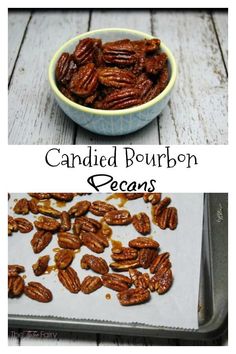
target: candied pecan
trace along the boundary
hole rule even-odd
[[[27,233],[33,230],[33,226],[31,222],[24,218],[15,218],[14,220],[17,224],[17,226],[18,230],[22,233]]]
[[[19,275],[15,275],[17,276],[9,276],[8,279],[8,297],[12,298],[21,296],[23,294],[24,290],[24,279]]]
[[[149,202],[153,205],[154,205],[160,202],[161,198],[161,193],[144,193],[143,198],[146,203]]]
[[[71,222],[69,213],[65,211],[63,211],[60,215],[61,226],[60,227],[60,231],[64,231],[62,232],[69,231],[71,228]]]
[[[140,92],[140,96],[141,98],[145,97],[151,88],[153,84],[153,82],[149,79],[145,73],[143,73],[138,77],[137,81],[136,86],[139,90]]]
[[[25,272],[25,270],[24,266],[23,266],[16,264],[14,265],[8,265],[8,277],[15,277],[19,275],[19,273]]]
[[[132,222],[132,218],[128,210],[111,210],[104,215],[104,218],[107,224],[112,225],[127,225],[131,223]]]
[[[33,271],[36,276],[40,276],[40,275],[44,274],[47,269],[50,257],[49,255],[45,255],[45,256],[40,257],[35,264],[32,265],[32,267]]]
[[[132,223],[137,232],[138,232],[144,235],[149,234],[151,230],[151,227],[150,220],[147,214],[143,212],[140,213],[133,216],[133,218]]]
[[[33,300],[40,302],[46,303],[52,301],[53,296],[50,290],[48,289],[40,283],[36,282],[29,282],[27,286],[24,287],[24,294]]]
[[[38,212],[47,216],[49,216],[55,218],[59,218],[61,214],[61,212],[49,206],[46,206],[38,204]]]
[[[61,248],[70,249],[80,249],[81,245],[81,241],[79,237],[78,236],[68,232],[59,232],[58,235],[58,244]]]
[[[60,228],[60,223],[56,220],[52,218],[44,216],[40,216],[37,221],[34,222],[34,226],[35,225],[37,229],[42,230],[55,232],[56,231]]]
[[[68,267],[72,262],[74,257],[74,252],[68,249],[63,249],[59,251],[55,254],[55,255],[54,259],[58,269],[64,269]]]
[[[71,293],[77,293],[80,291],[81,287],[80,280],[76,271],[71,267],[67,267],[66,269],[60,269],[58,272],[58,277],[63,286],[68,289]]]
[[[77,66],[74,60],[74,59],[73,55],[69,55],[68,53],[62,53],[57,63],[56,70],[55,69],[56,80],[61,83],[65,85],[69,83],[74,72],[76,72],[77,68]]]
[[[65,202],[69,202],[69,201],[73,200],[74,196],[74,193],[50,193],[51,197],[56,200]]]
[[[135,287],[138,288],[148,289],[149,288],[149,284],[150,278],[148,273],[142,273],[138,271],[135,269],[129,269],[129,274],[133,283],[134,283]]]
[[[117,294],[118,299],[121,305],[125,306],[134,305],[140,304],[146,302],[150,299],[150,294],[149,290],[141,288],[138,288],[134,289],[130,289],[122,291]]]
[[[97,87],[98,83],[98,75],[94,64],[90,63],[83,66],[73,75],[69,85],[70,90],[75,94],[82,97],[86,97],[89,96],[94,93]]]
[[[98,59],[99,54],[98,50],[101,46],[101,40],[97,39],[90,38],[86,38],[81,40],[80,41],[76,47],[74,52],[74,56],[76,61],[79,66],[94,62],[99,62],[99,57]]]
[[[171,269],[163,267],[159,269],[158,272],[154,274],[154,275],[150,280],[149,285],[149,289],[152,291],[157,291],[159,295],[166,293],[169,289],[171,286],[173,282],[173,277]]]
[[[104,67],[98,69],[98,79],[100,83],[104,85],[109,87],[120,88],[126,88],[135,85],[136,81],[136,78],[134,74],[130,71],[125,69],[121,69],[116,67]]]
[[[111,64],[123,66],[129,66],[135,63],[136,61],[136,57],[134,49],[132,42],[128,39],[123,39],[125,40],[120,40],[112,42],[107,42],[107,43],[103,45],[103,59],[106,63]]]
[[[89,218],[85,216],[82,216],[75,219],[74,228],[76,224],[77,225],[81,224],[81,230],[95,233],[100,229],[102,228],[102,224],[98,221],[92,218]],[[77,230],[74,230],[75,234],[76,233],[75,231]]]
[[[130,278],[126,276],[119,274],[113,273],[109,273],[107,274],[102,276],[102,282],[104,286],[116,291],[121,292],[119,291],[127,290],[132,284],[132,282]]]
[[[112,210],[116,210],[116,207],[111,204],[107,203],[103,201],[95,201],[90,205],[89,210],[92,214],[93,214],[97,216],[103,216],[108,212]]]
[[[133,259],[135,260],[124,260],[111,263],[110,266],[112,270],[121,272],[123,271],[127,271],[131,268],[136,268],[140,266],[138,259]]]
[[[150,74],[155,75],[159,72],[165,67],[167,60],[167,56],[165,53],[161,53],[152,57],[149,57],[145,59],[145,68],[147,73]]]
[[[79,217],[85,215],[88,211],[91,203],[89,201],[85,200],[77,203],[68,210],[69,215],[73,217]]]
[[[106,262],[103,258],[94,256],[92,255],[86,254],[82,257],[81,262],[81,268],[84,269],[91,269],[95,272],[103,275],[109,272],[109,268]]]
[[[84,103],[85,106],[92,107],[95,103],[95,102],[99,95],[99,94],[97,91],[95,92],[91,95],[85,98]]]
[[[127,247],[123,247],[119,248],[112,248],[112,252],[111,258],[116,261],[125,260],[132,260],[136,259],[138,255],[138,251],[136,249]]]
[[[177,209],[174,207],[169,207],[168,209],[170,210],[169,213],[168,227],[172,230],[174,230],[177,226],[178,222],[178,218]]]
[[[11,233],[14,232],[18,231],[18,227],[17,223],[13,217],[12,216],[8,216],[8,234],[9,236],[13,234]]]
[[[109,94],[101,101],[97,102],[96,107],[96,108],[101,109],[109,110],[110,109],[116,110],[121,109],[123,109],[139,105],[143,102],[142,101],[140,97],[140,90],[137,88],[131,87],[133,88],[125,88],[113,91]]]
[[[28,201],[29,208],[30,212],[34,214],[38,214],[38,208],[37,204],[38,206],[38,201],[36,199],[32,198],[32,199]]]
[[[61,92],[65,97],[74,102],[76,102],[82,104],[82,102],[79,102],[78,97],[77,99],[76,95],[73,94],[68,88],[61,85],[59,87]]]
[[[39,200],[49,199],[51,198],[51,194],[49,193],[27,193],[33,198],[35,198]]]
[[[165,229],[168,227],[172,230],[174,230],[177,226],[178,222],[177,209],[173,207],[168,207],[170,208],[165,208],[160,214],[154,217],[154,220],[160,228],[164,230]]]
[[[134,200],[142,197],[143,195],[143,193],[124,193],[125,197],[129,200]]]
[[[101,280],[100,277],[96,276],[88,276],[86,277],[85,277],[81,285],[81,291],[85,294],[89,294],[97,290],[103,286],[101,285],[103,285]]]
[[[29,213],[29,207],[28,200],[25,198],[21,198],[23,199],[18,200],[13,209],[13,210],[16,214],[20,214],[25,215]]]
[[[156,216],[160,215],[165,208],[167,208],[167,206],[171,203],[171,199],[168,197],[166,197],[158,203],[154,208],[153,210],[154,212],[154,216]]]
[[[104,235],[100,234],[96,234],[91,232],[86,232],[84,231],[80,233],[80,238],[83,244],[87,247],[94,252],[98,253],[102,253],[104,250],[104,248],[109,246],[109,243],[107,239]]]
[[[158,254],[158,253],[157,249],[151,248],[143,248],[139,250],[138,257],[139,262],[141,266],[145,269],[149,268],[149,267],[154,259]]]
[[[170,263],[169,258],[170,254],[167,252],[160,254],[156,257],[154,259],[151,264],[150,268],[150,272],[153,273],[159,272],[158,271],[159,269],[164,267],[165,268],[170,268],[171,266],[171,261]]]
[[[148,92],[143,99],[144,102],[147,102],[153,99],[159,95],[166,87],[168,83],[169,77],[168,69],[166,65],[161,71],[158,76],[158,77],[157,81],[153,86]]]
[[[158,50],[160,46],[161,41],[159,39],[153,38],[151,39],[147,39],[143,40],[133,41],[133,44],[136,51],[143,51],[148,54],[152,53]]]
[[[159,247],[159,243],[156,241],[150,238],[144,237],[137,237],[137,238],[130,241],[129,242],[129,246],[135,248],[141,249],[142,248],[152,248],[157,249]]]
[[[52,239],[52,233],[48,231],[42,230],[38,230],[34,235],[31,241],[31,245],[35,254],[39,253],[48,246]]]

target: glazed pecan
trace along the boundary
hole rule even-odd
[[[56,232],[60,227],[60,223],[56,220],[52,218],[44,216],[40,216],[37,221],[34,222],[34,224],[38,230],[43,230],[47,231]]]
[[[63,286],[68,289],[71,293],[77,293],[80,291],[81,287],[80,280],[76,271],[71,267],[67,267],[66,269],[60,269],[58,272],[58,277]]]
[[[31,241],[31,245],[35,254],[39,253],[48,246],[52,239],[52,233],[48,231],[40,230],[34,234],[34,235]]]
[[[141,105],[142,101],[140,97],[140,90],[137,88],[134,87],[130,88],[124,88],[117,90],[112,91],[111,93],[106,95],[106,97],[102,100],[96,103],[95,108],[108,110],[111,109],[115,110],[128,108],[134,106]]]
[[[24,290],[24,279],[19,275],[15,275],[17,276],[9,276],[8,279],[8,297],[12,298],[21,296],[23,294]]]
[[[15,218],[14,220],[17,224],[17,229],[22,233],[27,233],[33,230],[33,226],[31,222],[24,218]]]
[[[172,230],[176,229],[176,228],[178,224],[178,218],[177,209],[174,207],[170,207],[168,208],[169,210],[169,214],[168,227]]]
[[[97,55],[98,57],[97,48],[98,50],[101,46],[101,40],[97,39],[90,38],[86,38],[81,40],[80,41],[76,47],[74,52],[74,56],[76,61],[79,66],[84,65],[98,60]]]
[[[140,266],[138,259],[133,259],[135,260],[124,260],[111,263],[110,266],[112,270],[120,272],[124,271],[128,271],[131,268],[136,268]]]
[[[81,260],[81,268],[84,269],[91,269],[95,272],[103,275],[109,272],[109,268],[106,262],[103,258],[90,255],[87,254],[83,256]]]
[[[94,64],[92,62],[81,67],[80,68],[72,77],[69,86],[70,90],[75,94],[82,97],[87,97],[94,93],[97,87],[98,83],[98,75]]]
[[[88,211],[91,203],[89,201],[85,200],[77,203],[73,206],[70,208],[68,212],[70,216],[75,217],[79,217],[85,215]]]
[[[12,277],[10,276],[14,277],[18,276],[20,272],[21,273],[25,271],[25,270],[24,266],[23,266],[16,264],[14,265],[8,265],[8,277]]]
[[[138,232],[144,235],[149,234],[151,230],[151,227],[150,220],[147,214],[143,212],[142,212],[133,216],[133,218],[132,223],[137,232]]]
[[[16,232],[18,231],[18,227],[17,223],[13,217],[12,216],[8,216],[8,234],[9,236],[12,235],[12,232]]]
[[[129,66],[135,63],[136,61],[136,57],[134,48],[132,42],[128,39],[123,39],[125,40],[120,40],[112,42],[107,42],[107,43],[103,45],[103,59],[106,63],[111,64],[123,66]]]
[[[44,274],[47,269],[50,257],[48,256],[50,255],[47,255],[40,257],[35,264],[32,265],[32,267],[33,271],[36,276],[40,276],[40,275]]]
[[[58,235],[58,244],[61,248],[70,249],[76,250],[74,249],[80,249],[81,245],[81,241],[79,237],[78,236],[68,232],[59,232]]]
[[[159,95],[166,87],[168,83],[169,77],[168,69],[166,65],[161,71],[158,76],[158,79],[156,83],[154,83],[153,87],[150,89],[143,99],[144,102],[147,102],[153,99]]]
[[[142,197],[143,195],[143,193],[124,193],[125,197],[129,200],[134,200]]]
[[[167,206],[171,203],[171,199],[168,197],[166,197],[158,203],[154,208],[153,213],[155,217],[161,214],[164,209],[168,207]]]
[[[29,207],[28,200],[25,198],[21,198],[23,199],[18,200],[13,209],[13,210],[16,214],[20,214],[25,215],[29,213]]]
[[[112,248],[112,252],[111,258],[116,261],[125,260],[132,260],[137,259],[138,253],[138,252],[136,249],[127,247],[123,247],[119,248]]]
[[[132,282],[130,278],[126,276],[119,274],[113,273],[109,273],[107,274],[102,276],[102,282],[104,286],[116,291],[121,292],[119,291],[127,290],[132,284]]]
[[[51,194],[49,193],[28,193],[31,197],[39,200],[49,199],[51,198]]]
[[[152,291],[157,291],[159,295],[160,294],[163,294],[167,292],[171,286],[173,282],[173,277],[171,269],[163,267],[164,268],[160,268],[157,273],[153,274],[155,275],[150,279],[149,285],[149,289]]]
[[[104,248],[109,246],[109,243],[107,239],[104,235],[96,233],[82,231],[80,235],[80,238],[83,244],[87,247],[94,252],[98,253],[102,253],[104,250]]]
[[[128,210],[111,210],[104,215],[104,219],[108,225],[127,225],[131,223],[132,222],[132,218]]]
[[[61,212],[49,206],[46,206],[38,204],[38,212],[47,216],[49,216],[55,218],[60,218]]]
[[[101,280],[100,277],[96,276],[88,276],[86,277],[85,277],[81,285],[81,291],[85,294],[89,294],[99,289],[103,285]]]
[[[30,212],[34,214],[38,214],[38,205],[37,207],[38,201],[36,199],[32,198],[32,199],[28,201],[28,204]]]
[[[151,38],[153,39],[148,39],[136,41],[133,41],[133,44],[136,51],[142,51],[148,54],[155,52],[159,49],[161,41],[160,40],[156,38]]]
[[[98,79],[100,83],[106,86],[116,88],[126,88],[135,85],[136,81],[136,76],[130,71],[125,69],[121,69],[116,67],[104,67],[98,69]]]
[[[137,238],[130,241],[129,242],[129,246],[135,248],[141,249],[142,248],[152,248],[157,249],[159,247],[159,243],[156,241],[150,238],[144,237],[137,237]]]
[[[134,289],[129,289],[121,292],[117,294],[118,299],[121,305],[125,306],[134,305],[140,304],[146,302],[150,299],[150,294],[149,290],[141,288],[138,288]]]
[[[160,214],[154,217],[154,220],[160,228],[164,230],[165,229],[168,227],[172,230],[173,230],[177,227],[178,221],[177,209],[173,207],[168,207],[170,208],[165,208]]]
[[[165,66],[167,61],[167,56],[165,53],[161,53],[152,57],[147,57],[145,60],[145,64],[146,72],[149,74],[155,75],[159,73]]]
[[[146,203],[149,202],[153,205],[155,205],[160,202],[161,198],[161,193],[144,193],[143,198]]]
[[[96,220],[92,218],[89,218],[85,216],[83,216],[76,218],[73,227],[74,228],[76,229],[74,231],[77,235],[76,228],[79,228],[78,225],[81,225],[80,230],[96,233],[98,230],[102,228],[102,224]]]
[[[33,300],[40,302],[46,303],[52,301],[53,296],[50,290],[48,289],[40,283],[36,282],[29,282],[27,286],[24,287],[24,294]]]
[[[69,213],[65,211],[63,211],[60,216],[61,225],[60,227],[60,231],[65,232],[70,230],[71,228],[71,222]]]
[[[136,288],[140,288],[147,289],[149,288],[149,284],[150,278],[148,273],[142,273],[138,271],[135,269],[129,269],[129,274],[133,283],[134,284]]]
[[[103,201],[95,201],[90,205],[89,210],[90,212],[97,216],[103,216],[108,212],[114,210],[116,210],[116,207],[110,204]]]
[[[68,249],[63,249],[59,251],[55,254],[55,255],[54,259],[58,269],[64,269],[68,267],[72,262],[74,257],[74,252]]]
[[[151,88],[153,84],[153,83],[148,77],[145,73],[143,73],[138,77],[137,81],[136,86],[139,90],[140,92],[140,96],[141,98],[146,97],[147,94]]]
[[[170,254],[167,252],[159,254],[157,257],[155,257],[151,264],[150,268],[150,272],[154,274],[154,273],[158,272],[158,270],[164,267],[165,268],[170,268],[171,266],[171,261],[170,263],[169,258]]]
[[[74,59],[73,55],[69,55],[68,53],[62,53],[62,54],[57,63],[56,70],[55,69],[56,80],[61,83],[65,85],[69,83],[73,74],[76,72],[77,68],[77,66],[74,60]]]
[[[75,195],[74,193],[50,193],[50,195],[53,199],[64,202],[68,202],[72,200],[73,200],[73,199]]]
[[[141,266],[145,269],[149,268],[149,267],[154,259],[155,258],[157,257],[158,253],[157,249],[153,248],[143,248],[139,250],[138,257],[139,262]]]

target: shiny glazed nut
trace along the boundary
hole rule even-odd
[[[64,202],[68,202],[72,200],[73,200],[74,196],[74,193],[50,193],[50,195],[53,199]]]
[[[84,65],[92,62],[96,57],[96,53],[97,55],[96,49],[97,49],[101,47],[101,41],[98,39],[88,38],[87,38],[80,40],[80,41],[76,47],[74,52],[74,56],[76,61],[78,65]]]
[[[176,229],[176,228],[178,224],[178,218],[177,209],[174,207],[169,207],[168,209],[170,210],[169,213],[168,227],[172,230]]]
[[[28,201],[28,204],[30,212],[34,214],[38,214],[38,205],[37,207],[38,201],[36,199],[32,198],[32,199]]]
[[[154,216],[156,216],[160,215],[165,208],[167,208],[167,206],[171,203],[171,199],[168,197],[165,198],[159,202],[160,203],[156,205],[154,209]]]
[[[123,40],[116,41],[112,42],[109,42],[103,45],[103,58],[106,63],[116,65],[125,66],[129,66],[135,63],[136,61],[136,57],[135,53],[134,48],[131,41],[129,39],[125,39]]]
[[[104,248],[109,246],[109,243],[106,237],[101,234],[97,234],[90,232],[86,232],[82,231],[80,235],[80,238],[83,244],[84,245],[94,252],[98,253],[102,253],[104,250]]]
[[[49,206],[46,206],[38,204],[38,212],[47,216],[49,216],[55,218],[60,218],[61,212]]]
[[[25,215],[29,213],[29,207],[28,200],[25,198],[21,198],[23,199],[18,200],[13,209],[13,210],[16,214],[20,214]]]
[[[60,227],[60,231],[65,232],[70,230],[71,228],[71,222],[69,213],[65,211],[63,211],[60,216],[61,225]]]
[[[173,230],[177,227],[178,221],[177,209],[173,207],[168,207],[170,208],[165,208],[159,215],[155,216],[154,217],[154,222],[156,222],[159,227],[164,230],[165,229],[169,227],[172,231]]]
[[[32,299],[33,300],[44,303],[51,302],[53,297],[51,291],[44,286],[40,283],[36,282],[29,282],[27,286],[25,286],[24,291],[25,295]]]
[[[129,269],[129,273],[133,283],[134,284],[136,288],[140,288],[147,289],[149,288],[149,284],[150,278],[148,273],[142,273],[138,271],[135,269]]]
[[[64,85],[67,85],[70,81],[72,76],[77,69],[77,66],[74,60],[74,59],[73,55],[69,55],[68,53],[62,53],[62,54],[57,63],[55,74],[56,74],[56,80],[60,83]]]
[[[111,256],[112,259],[116,261],[125,260],[132,260],[137,259],[138,253],[138,252],[136,249],[127,247],[123,247],[119,248],[113,248],[112,251],[113,252]]]
[[[17,226],[18,230],[22,233],[27,233],[33,230],[33,226],[31,222],[24,218],[15,218],[14,220],[17,224]]]
[[[85,215],[88,211],[91,203],[88,201],[84,200],[77,203],[73,206],[70,208],[68,212],[70,216],[77,217]]]
[[[104,219],[108,225],[127,225],[131,223],[132,222],[132,218],[128,210],[113,210],[108,212],[104,215]]]
[[[130,241],[129,242],[129,246],[135,248],[141,249],[142,248],[153,248],[157,249],[159,247],[159,243],[156,241],[150,238],[144,237],[139,237]]]
[[[162,267],[164,268],[159,269],[157,273],[150,279],[149,285],[149,289],[152,291],[157,291],[159,295],[166,293],[170,288],[173,282],[173,277],[171,269]]]
[[[98,76],[94,63],[90,63],[83,66],[73,75],[69,85],[70,90],[75,94],[82,97],[87,97],[94,93],[97,87],[98,83]]]
[[[31,241],[31,245],[35,254],[39,253],[48,246],[52,239],[52,233],[47,231],[41,230],[35,233]]]
[[[149,268],[153,260],[157,257],[158,253],[157,249],[151,248],[142,248],[144,249],[140,249],[138,255],[138,259],[141,266],[145,269]]]
[[[32,267],[33,271],[36,276],[40,276],[40,275],[44,274],[47,269],[50,257],[47,255],[40,257],[35,264],[32,265]]]
[[[81,285],[81,291],[85,294],[89,294],[99,289],[103,285],[101,280],[100,277],[96,276],[88,276],[86,277],[85,277]]]
[[[144,193],[143,198],[146,203],[149,202],[153,205],[155,205],[159,203],[161,199],[161,193]]]
[[[8,277],[8,297],[12,298],[21,296],[23,294],[24,290],[24,279],[19,275],[15,276],[12,276]]]
[[[136,268],[140,266],[139,262],[136,258],[135,260],[126,260],[114,262],[110,264],[110,268],[115,271],[121,272],[123,271],[127,271],[132,268]]]
[[[116,210],[116,207],[110,204],[103,201],[94,201],[90,206],[89,211],[95,215],[98,216],[103,216],[108,212],[114,210]]]
[[[108,274],[102,276],[102,282],[104,286],[116,291],[120,292],[121,291],[127,290],[132,284],[132,282],[130,278],[126,276],[119,274],[112,273],[108,273]]]
[[[72,250],[79,249],[80,249],[81,245],[81,241],[78,236],[68,232],[59,232],[58,235],[58,244],[61,248],[70,249],[74,249]]]
[[[121,305],[126,306],[135,305],[140,304],[146,302],[150,299],[150,294],[149,290],[140,288],[135,288],[137,289],[129,289],[121,292],[117,294],[118,299]]]
[[[151,227],[150,220],[147,214],[143,212],[140,213],[135,215],[134,214],[132,222],[134,227],[135,227],[136,231],[144,235],[149,234],[151,230]]]
[[[109,268],[106,262],[103,258],[90,255],[87,254],[83,256],[81,260],[81,268],[84,269],[91,269],[95,272],[103,275],[109,272]]]
[[[142,197],[143,195],[143,193],[126,193],[124,194],[127,199],[130,200],[134,200]]]
[[[164,267],[165,268],[170,268],[171,266],[171,261],[170,263],[169,258],[170,254],[167,252],[159,254],[156,258],[155,257],[150,267],[150,271],[151,273],[155,273],[158,272],[159,269]]]
[[[98,69],[98,79],[100,83],[106,86],[116,88],[126,88],[136,84],[136,77],[131,71],[114,67],[104,67]]]
[[[95,233],[100,229],[102,228],[102,224],[96,220],[92,218],[89,218],[85,216],[82,216],[75,219],[74,228],[76,224],[77,225],[81,224],[81,230]]]
[[[79,278],[77,272],[71,267],[67,267],[66,269],[58,271],[58,277],[63,286],[68,289],[71,293],[77,293],[80,291],[81,287]]]
[[[60,223],[56,220],[52,218],[44,216],[40,216],[37,221],[34,222],[35,227],[40,230],[50,231],[54,232],[58,230],[60,227]]]
[[[14,265],[8,265],[8,277],[12,276],[15,277],[19,275],[19,273],[25,272],[25,270],[24,266],[23,266],[16,264]]]
[[[12,216],[8,216],[8,234],[9,236],[12,235],[12,232],[16,232],[18,231],[18,227],[17,223]]]
[[[167,56],[165,53],[161,53],[157,55],[152,57],[147,57],[145,60],[145,68],[147,73],[150,74],[154,75],[158,74],[161,70],[163,70],[166,64],[167,60]]]
[[[95,104],[95,108],[108,110],[111,109],[115,110],[128,108],[134,106],[141,105],[142,101],[140,97],[140,92],[138,88],[130,87],[132,88],[124,88],[117,90],[115,90],[108,94],[106,96],[102,101],[98,101],[96,105]]]
[[[55,254],[55,255],[54,259],[58,269],[64,269],[68,267],[72,262],[74,257],[74,252],[68,249],[64,249],[59,251]]]
[[[39,200],[49,199],[51,198],[51,194],[49,193],[27,193],[33,198],[35,198]]]

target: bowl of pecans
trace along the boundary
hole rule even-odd
[[[128,29],[110,28],[96,30],[82,34],[66,42],[54,55],[49,66],[49,82],[56,101],[65,114],[82,127],[97,134],[113,136],[124,135],[138,130],[147,125],[161,113],[169,101],[176,79],[177,70],[175,59],[169,48],[159,39],[145,33]]]

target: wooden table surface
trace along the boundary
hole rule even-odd
[[[9,144],[228,144],[227,95],[227,37],[228,33],[227,25],[228,19],[227,12],[204,11],[136,10],[118,10],[22,11],[9,11]],[[131,28],[153,34],[158,37],[169,46],[175,55],[178,66],[178,78],[174,93],[168,105],[162,114],[146,127],[135,133],[120,137],[105,137],[90,133],[82,128],[66,117],[55,102],[49,87],[47,76],[47,71],[50,59],[58,48],[66,41],[78,34],[103,27],[122,27]]]

